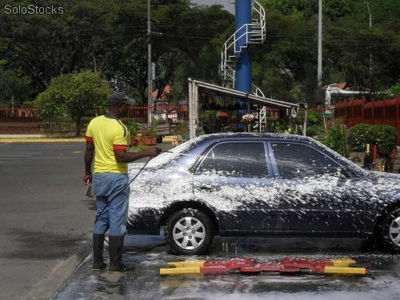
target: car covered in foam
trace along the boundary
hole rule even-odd
[[[400,175],[367,171],[311,138],[294,135],[235,133],[205,135],[186,142],[152,159],[131,186],[129,213],[129,231],[136,233],[159,234],[161,229],[165,230],[166,239],[173,251],[180,254],[200,254],[208,250],[214,235],[227,236],[244,236],[288,235],[361,237],[376,238],[384,249],[394,253],[400,251]],[[144,164],[129,164],[129,174],[133,177]]]

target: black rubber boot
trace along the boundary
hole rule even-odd
[[[124,236],[109,236],[109,244],[110,264],[109,271],[114,272],[126,272],[127,268],[122,264],[122,255],[124,239]]]
[[[103,234],[93,234],[93,271],[100,271],[106,268],[107,266],[103,261],[103,255],[104,241],[105,235]]]

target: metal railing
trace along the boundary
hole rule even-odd
[[[76,133],[76,126],[74,122],[71,118],[67,117],[58,118],[58,121],[48,121],[42,120],[33,107],[18,108],[6,107],[0,107],[0,134],[26,134],[49,133]],[[169,105],[163,104],[151,107],[145,106],[129,107],[128,116],[122,120],[127,123],[133,120],[142,124],[147,124],[148,112],[150,108],[153,112],[153,118],[156,119],[161,127],[168,127],[168,130],[173,130],[175,126],[181,122],[188,120],[188,105]],[[93,108],[88,110],[82,120],[82,131],[84,131],[91,119],[104,113],[104,108]]]

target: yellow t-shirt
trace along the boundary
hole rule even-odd
[[[105,116],[100,116],[91,120],[87,128],[86,135],[86,140],[93,141],[95,149],[95,156],[94,173],[103,173],[107,172],[116,173],[128,173],[127,163],[117,163],[113,149],[126,150],[130,142],[130,135],[125,125],[118,119]]]

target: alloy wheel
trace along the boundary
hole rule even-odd
[[[189,217],[184,217],[178,220],[175,224],[173,230],[173,238],[176,244],[183,249],[188,250],[193,250],[199,247],[204,241],[206,236],[206,232],[204,224],[198,219],[192,216],[187,216]]]
[[[399,216],[392,221],[389,227],[389,236],[392,241],[396,246],[400,246],[400,216]]]

